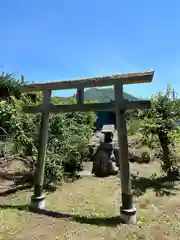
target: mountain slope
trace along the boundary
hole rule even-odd
[[[106,88],[102,89],[102,88],[100,89],[96,88],[92,88],[87,90],[84,92],[84,99],[87,101],[91,101],[95,100],[99,102],[109,102],[110,100],[114,100],[114,92],[113,88]],[[129,94],[124,92],[124,98],[130,101],[135,101],[139,100],[139,99]]]

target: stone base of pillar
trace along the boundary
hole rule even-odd
[[[31,198],[31,202],[30,207],[32,210],[40,210],[45,209],[45,196],[44,195],[37,197],[33,195]]]
[[[121,206],[120,211],[120,218],[123,223],[128,224],[136,224],[137,222],[136,213],[136,209],[135,207],[131,209],[123,209]]]

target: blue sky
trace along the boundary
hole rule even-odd
[[[43,0],[33,0],[29,1],[17,0],[1,0],[0,29],[1,29],[0,48],[0,63],[5,71],[11,72],[18,78],[22,73],[27,81],[42,82],[57,80],[73,79],[81,77],[87,77],[101,75],[106,75],[152,69],[156,71],[153,83],[149,84],[141,84],[126,86],[125,91],[139,97],[146,98],[151,96],[151,94],[166,88],[167,83],[171,83],[178,93],[180,90],[180,0],[123,0],[55,0],[51,1]],[[60,95],[68,96],[72,94],[72,91],[61,91]]]

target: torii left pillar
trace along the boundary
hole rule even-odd
[[[42,209],[46,208],[45,207],[45,197],[43,193],[44,176],[45,166],[45,158],[47,145],[48,137],[48,130],[49,116],[49,112],[43,112],[41,118],[41,123],[39,137],[39,149],[37,159],[37,163],[34,181],[35,181],[34,186],[34,194],[31,198],[31,208],[35,210]],[[44,99],[43,104],[46,105],[50,103],[51,97],[51,92],[50,90],[46,90],[45,92],[44,90]]]

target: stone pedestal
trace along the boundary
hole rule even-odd
[[[45,196],[44,195],[37,197],[35,197],[34,194],[31,198],[31,202],[30,207],[32,210],[40,210],[45,209]]]
[[[120,219],[121,219],[123,223],[128,224],[136,224],[137,222],[136,213],[136,209],[135,207],[131,209],[123,209],[121,206],[120,211]]]

